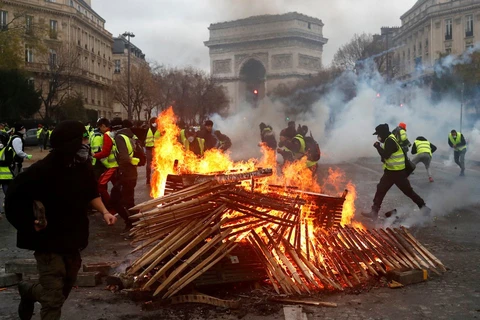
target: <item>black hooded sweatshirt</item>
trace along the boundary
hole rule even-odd
[[[118,169],[122,179],[128,180],[132,180],[136,181],[138,176],[137,170],[137,166],[131,165],[131,156],[126,145],[125,140],[121,135],[127,136],[130,140],[133,148],[135,148],[134,139],[133,140],[134,135],[132,131],[128,128],[123,128],[125,129],[118,130],[115,135],[115,141],[118,153],[116,158],[119,165],[119,169]]]
[[[87,215],[87,210],[91,201],[99,196],[91,162],[89,161],[72,166],[70,161],[62,155],[52,152],[43,159],[32,165],[14,179],[9,186],[5,199],[5,208],[7,219],[17,230],[17,247],[24,249],[35,250],[42,252],[50,252],[62,254],[77,251],[85,248],[88,244],[89,228],[89,221]],[[34,230],[33,200],[41,201],[46,209],[47,228],[38,232]]]
[[[415,143],[414,142],[412,148],[411,153],[413,154],[417,154],[417,148]],[[434,153],[437,149],[437,147],[430,142],[430,145],[432,153]],[[421,136],[420,136],[416,138],[416,140],[423,141],[428,141],[425,137]]]

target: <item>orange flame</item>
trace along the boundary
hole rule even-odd
[[[176,118],[171,107],[161,113],[157,120],[157,125],[162,135],[155,143],[152,180],[151,197],[158,197],[163,195],[166,179],[169,174],[178,174],[195,173],[200,174],[225,173],[229,171],[244,172],[253,171],[260,167],[272,169],[273,175],[264,179],[260,179],[256,181],[255,189],[266,193],[269,186],[275,184],[283,187],[294,186],[301,190],[320,193],[328,192],[332,194],[339,195],[343,193],[345,184],[347,185],[348,192],[343,208],[342,225],[351,224],[355,211],[356,188],[354,184],[346,181],[344,173],[338,169],[329,168],[329,174],[322,187],[318,183],[317,179],[313,179],[312,173],[306,166],[306,157],[284,166],[279,176],[278,171],[275,151],[263,145],[261,146],[263,155],[260,160],[252,159],[242,162],[233,162],[227,154],[215,149],[206,151],[203,157],[199,158],[190,151],[186,151],[179,140],[180,130],[176,124]],[[306,219],[309,209],[306,205],[302,210],[302,216],[309,225],[309,232],[313,237],[313,224]],[[250,189],[251,185],[248,180],[241,184]],[[178,161],[177,165],[174,169],[174,163]]]

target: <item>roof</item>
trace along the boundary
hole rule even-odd
[[[92,13],[96,15],[97,17],[97,18],[101,19],[104,23],[106,22],[104,18],[102,17],[94,10],[93,9],[88,3],[83,0],[75,0],[77,1],[83,6],[87,8],[92,11]]]
[[[217,23],[212,24],[209,26],[209,30],[223,29],[232,27],[241,26],[260,24],[270,23],[275,22],[295,20],[301,20],[307,22],[314,23],[323,26],[322,20],[312,17],[296,12],[288,12],[290,13],[272,15],[266,14],[267,15],[252,16],[247,18]]]
[[[413,11],[415,10],[423,4],[429,0],[416,0],[418,1],[414,4],[412,8],[411,8],[405,13],[399,18],[402,19],[408,15]]]

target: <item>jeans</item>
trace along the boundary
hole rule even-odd
[[[416,165],[420,162],[421,162],[424,164],[427,171],[428,177],[430,178],[432,177],[430,168],[430,164],[432,159],[432,157],[430,154],[426,153],[420,153],[416,155],[415,156],[411,161]]]
[[[454,151],[454,159],[456,164],[460,167],[462,172],[465,170],[465,156],[467,149],[465,149],[461,151]]]
[[[377,190],[374,198],[373,203],[372,209],[378,212],[380,209],[384,198],[387,193],[392,186],[395,185],[421,209],[425,204],[424,200],[417,194],[416,194],[411,186],[406,174],[405,170],[395,171],[385,170],[384,173],[377,186]]]
[[[153,159],[153,148],[146,147],[146,182],[149,183],[150,183],[151,175],[151,170]]]
[[[31,284],[22,298],[40,302],[42,306],[41,311],[41,320],[57,320],[61,318],[61,309],[65,301],[68,297],[76,281],[78,272],[82,263],[81,257],[79,252],[63,254],[40,252],[36,251],[34,255],[37,262],[37,267],[39,274],[39,278],[38,283]]]

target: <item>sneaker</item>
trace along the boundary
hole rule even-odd
[[[432,182],[430,183],[434,182],[434,179],[432,177],[429,177],[429,182]]]
[[[429,217],[431,212],[431,209],[425,205],[420,209],[420,211],[424,217]]]
[[[373,219],[377,219],[378,217],[378,211],[377,211],[373,209],[369,212],[361,212],[361,215],[365,217],[368,217]]]
[[[465,176],[464,170],[461,171],[459,176]]]
[[[30,289],[30,285],[27,284],[23,282],[21,282],[18,286],[18,290],[21,297],[21,300],[18,309],[19,318],[22,320],[29,320],[33,317],[35,301],[26,298]]]

